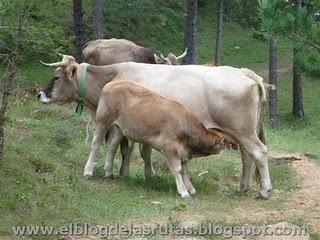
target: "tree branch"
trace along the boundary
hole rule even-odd
[[[298,35],[294,33],[291,34],[291,35],[296,38],[297,38],[302,41],[306,42],[306,43],[320,51],[320,46],[314,43],[309,41],[309,40],[306,39],[301,36]]]

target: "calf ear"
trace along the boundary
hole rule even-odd
[[[216,128],[210,128],[206,130],[210,131],[209,132],[218,136],[221,138],[225,138],[225,132],[223,130]]]
[[[233,139],[233,137],[222,130],[217,128],[210,128],[206,130],[210,131],[208,132],[215,134],[224,139],[224,141],[228,149],[233,148],[231,149],[237,150],[238,148],[238,143],[234,137]]]
[[[67,71],[68,79],[71,81],[75,81],[77,77],[77,68],[78,68],[76,64],[72,64],[67,67]]]

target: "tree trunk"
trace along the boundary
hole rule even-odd
[[[1,101],[0,116],[0,162],[2,162],[4,158],[4,143],[5,145],[4,138],[4,119],[7,108],[8,103],[9,93],[10,92],[6,91],[7,85],[6,87],[7,83],[8,80],[4,80],[6,81],[4,84],[2,97]]]
[[[93,27],[93,38],[96,39],[103,39],[104,37],[104,21],[103,12],[102,1],[100,0],[92,0],[92,9]]]
[[[1,104],[0,109],[0,162],[2,162],[4,158],[4,146],[5,142],[4,137],[4,119],[7,109],[9,98],[9,96],[14,87],[16,82],[17,67],[16,48],[13,54],[11,62],[9,60],[8,76],[5,77],[2,88]]]
[[[221,49],[223,33],[223,24],[224,6],[224,0],[220,0],[219,3],[219,9],[217,19],[217,30],[216,39],[215,56],[215,65],[218,66],[221,64]]]
[[[300,118],[304,116],[303,102],[302,93],[302,74],[299,65],[299,57],[300,53],[296,43],[294,43],[293,56],[293,105],[292,112],[295,117],[299,117]],[[299,22],[297,19],[298,12],[301,10],[302,6],[302,0],[295,0],[295,9],[296,13],[295,28],[294,27],[295,34],[299,35],[299,31],[300,25],[299,27]]]
[[[186,23],[185,40],[185,46],[187,47],[188,51],[186,56],[183,62],[186,64],[196,64],[197,62],[197,0],[188,0],[187,9],[187,19]]]
[[[278,124],[277,100],[277,41],[275,37],[276,36],[271,36],[270,40],[269,53],[269,83],[275,85],[276,89],[272,91],[270,91],[269,96],[269,109],[270,123],[272,129],[277,128]]]
[[[73,4],[74,24],[74,29],[76,41],[76,57],[79,62],[81,62],[81,55],[83,43],[84,35],[83,13],[82,8],[82,0],[73,0]]]

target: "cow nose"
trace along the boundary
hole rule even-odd
[[[39,92],[36,97],[37,97],[38,101],[41,97],[41,93]]]

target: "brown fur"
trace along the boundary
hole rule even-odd
[[[130,41],[123,39],[100,39],[98,40],[90,41],[85,44],[82,51],[82,57],[84,62],[95,65],[109,65],[117,63],[126,62],[134,62],[154,64],[159,63],[163,64],[167,64],[178,65],[177,60],[175,54],[169,54],[170,58],[168,61],[156,61],[155,56],[154,57],[155,52],[148,48],[143,47],[136,44]]]
[[[118,125],[125,135],[138,141],[146,143],[163,152],[179,152],[184,151],[183,156],[204,156],[218,153],[224,148],[224,144],[230,144],[222,131],[211,130],[207,130],[199,120],[194,115],[194,114],[183,105],[175,101],[167,99],[137,84],[126,81],[118,81],[107,84],[104,88],[101,95],[97,112],[97,121],[107,121],[109,125],[113,122]]]

